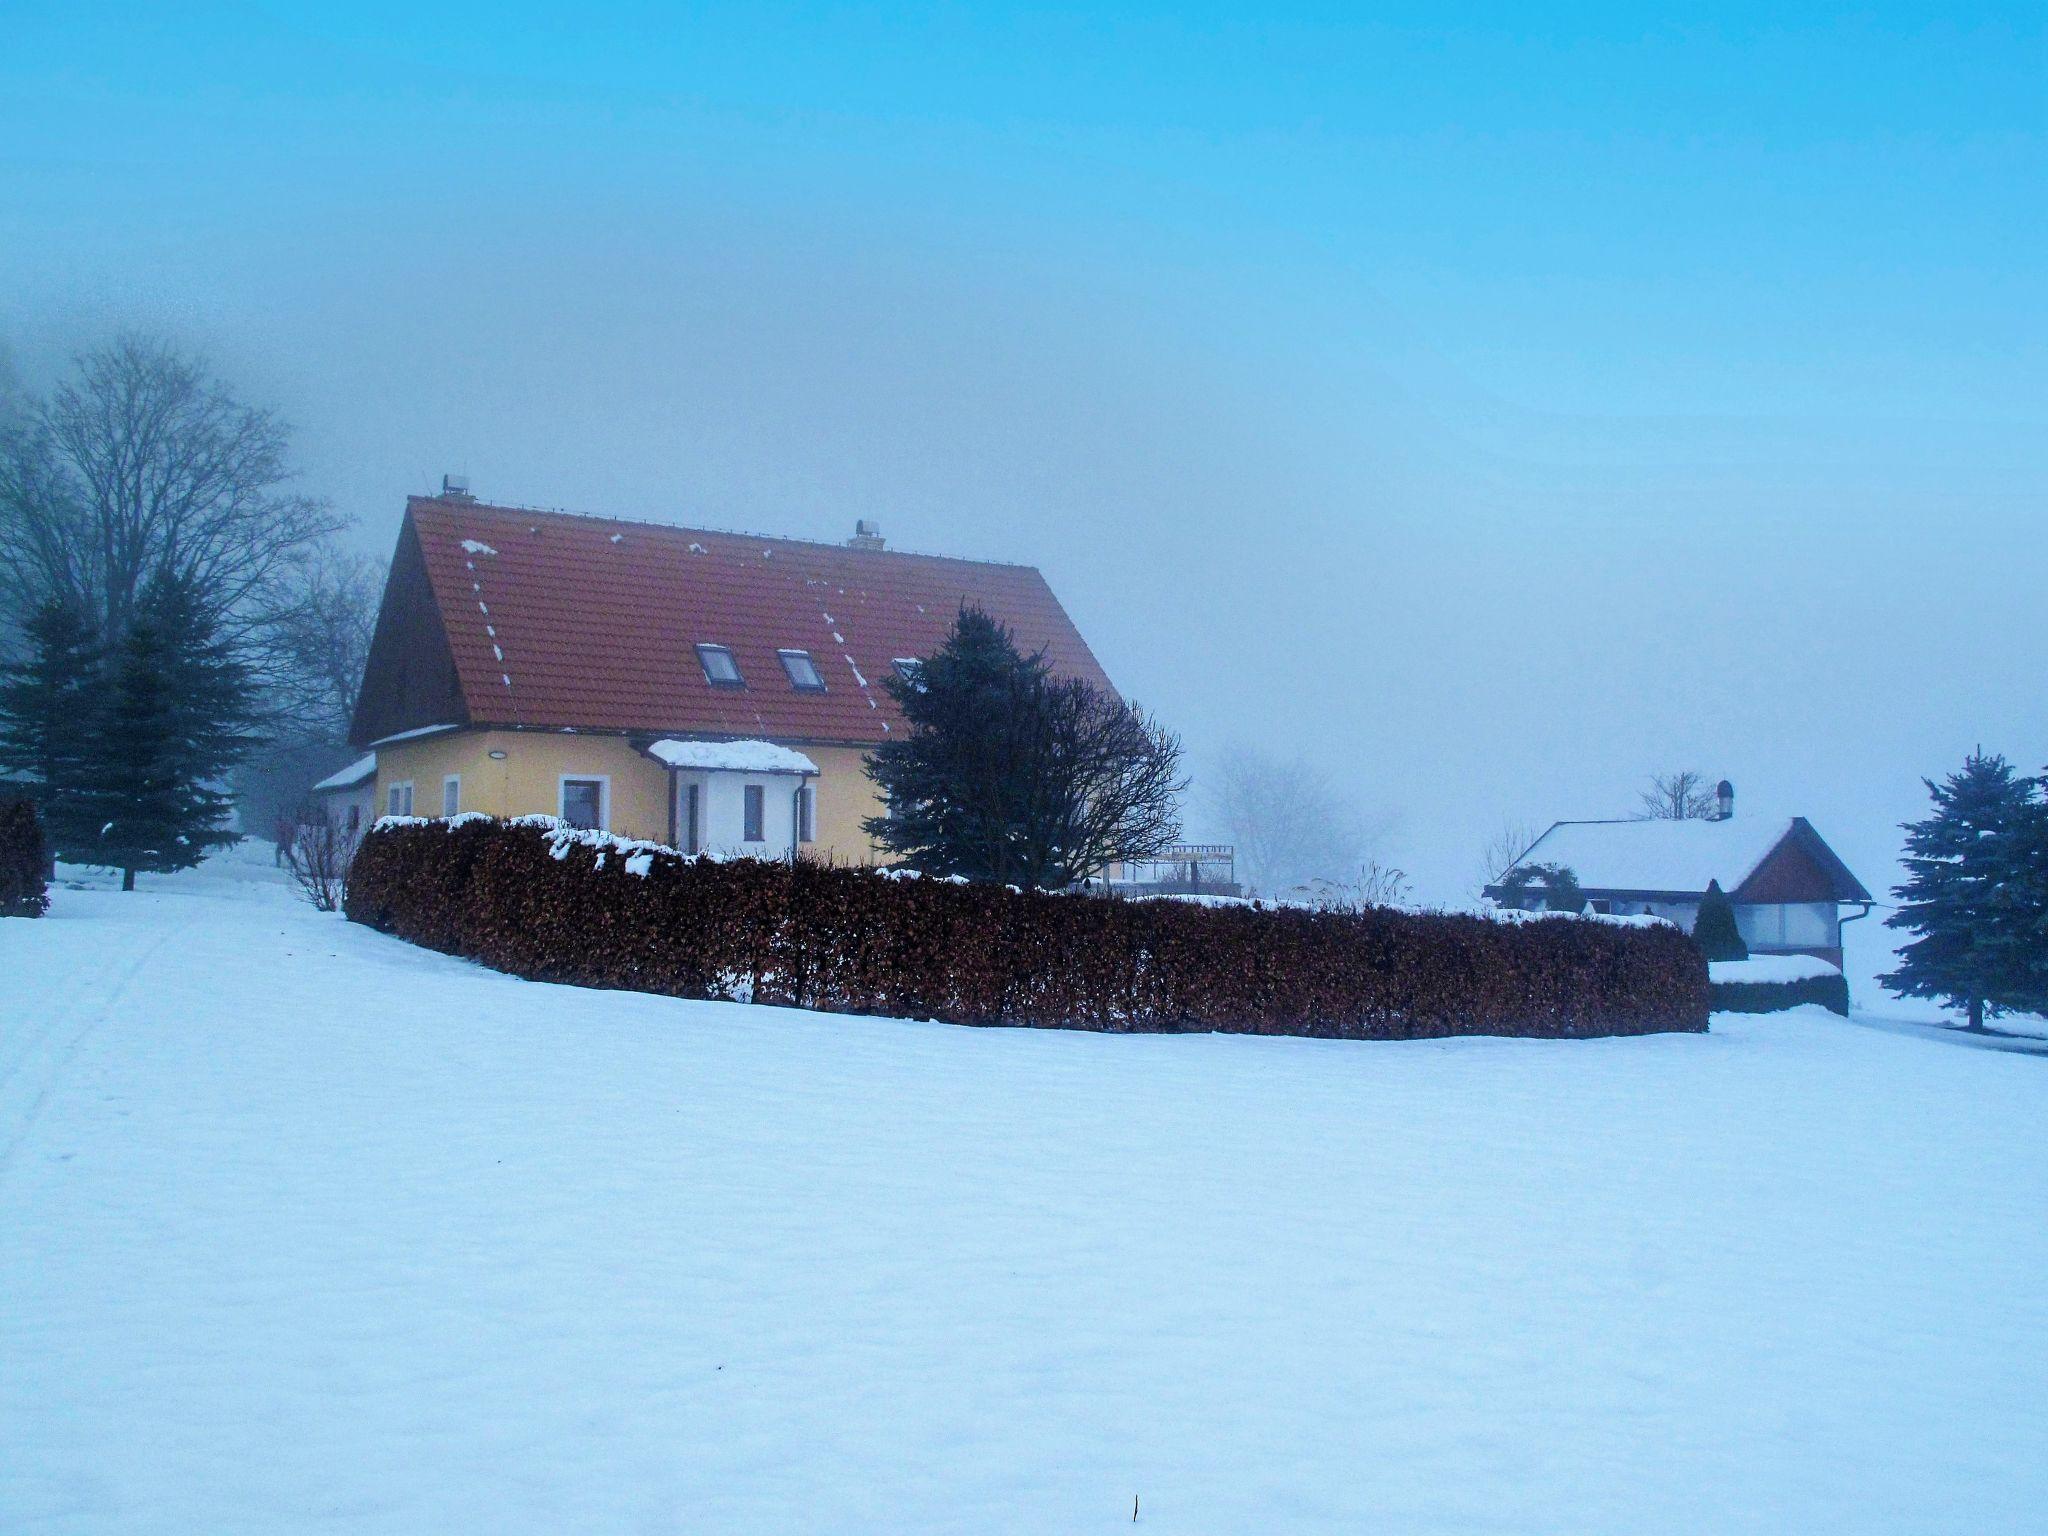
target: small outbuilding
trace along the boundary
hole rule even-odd
[[[332,822],[352,834],[359,834],[374,816],[376,789],[377,755],[373,752],[364,755],[313,786],[312,795]]]
[[[1841,925],[1868,915],[1874,899],[1805,817],[1736,819],[1731,786],[1721,784],[1717,813],[1711,819],[1564,821],[1553,824],[1485,893],[1503,905],[1542,908],[1547,892],[1542,882],[1515,882],[1514,872],[1548,866],[1570,870],[1592,911],[1621,915],[1644,914],[1667,918],[1690,932],[1709,883],[1718,882],[1733,904],[1739,931],[1753,955],[1813,955],[1839,968],[1843,960]]]

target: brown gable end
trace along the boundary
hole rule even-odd
[[[1819,903],[1871,900],[1868,893],[1802,817],[1730,897],[1744,904]]]
[[[398,733],[435,725],[466,723],[470,718],[456,667],[412,517],[408,513],[400,531],[367,660],[350,733],[350,742],[361,748]]]

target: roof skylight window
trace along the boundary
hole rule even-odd
[[[826,692],[826,685],[811,656],[807,651],[795,649],[783,649],[778,652],[780,661],[794,688],[801,691]]]
[[[746,686],[731,649],[721,644],[698,643],[696,650],[707,681],[714,687],[740,688]]]

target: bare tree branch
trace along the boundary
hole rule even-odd
[[[142,586],[158,571],[190,583],[236,648],[261,653],[277,623],[298,595],[291,579],[296,566],[341,525],[324,501],[287,490],[290,429],[274,412],[243,406],[198,363],[158,340],[128,335],[77,360],[75,377],[29,408],[0,443],[0,596],[16,614],[55,594],[77,602],[106,640],[125,633]]]
[[[1640,793],[1640,809],[1637,819],[1662,820],[1711,819],[1715,813],[1715,799],[1712,787],[1697,770],[1683,770],[1654,776],[1649,787]]]

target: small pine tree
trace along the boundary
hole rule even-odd
[[[145,589],[132,626],[114,653],[108,707],[98,716],[86,804],[98,825],[91,862],[122,869],[124,890],[133,890],[137,872],[169,872],[194,866],[215,849],[234,844],[240,835],[226,829],[232,800],[218,787],[228,771],[257,741],[251,729],[253,686],[247,669],[219,637],[217,623],[186,580],[159,574]]]
[[[0,769],[23,776],[23,789],[35,800],[47,843],[60,856],[72,858],[92,845],[97,828],[83,802],[89,767],[93,721],[100,702],[101,655],[90,625],[74,606],[52,599],[34,610],[23,627],[28,646],[24,659],[0,667]]]
[[[1697,911],[1692,936],[1708,961],[1727,961],[1748,959],[1748,951],[1737,924],[1733,904],[1716,880],[1711,880]]]
[[[1896,993],[1942,1000],[1965,1008],[1970,1029],[1982,1030],[1986,1013],[2027,1004],[2031,985],[2025,905],[2015,901],[2011,884],[2036,812],[2033,781],[2017,776],[2004,758],[1976,752],[1941,784],[1925,781],[1934,805],[1932,816],[1905,826],[1907,880],[1893,891],[1901,905],[1886,924],[1919,935],[1900,949],[1900,967],[1879,979]]]

